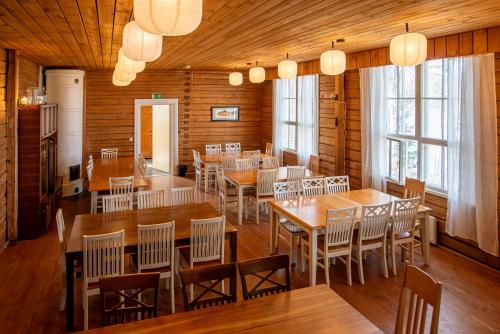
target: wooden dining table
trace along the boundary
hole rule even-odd
[[[140,171],[138,161],[132,157],[117,157],[119,158],[101,159],[94,159],[94,167],[88,190],[91,194],[91,213],[97,213],[97,200],[99,191],[104,192],[110,190],[109,181],[109,177],[123,177],[134,176],[134,189],[139,189],[147,186],[148,184],[146,179]]]
[[[341,334],[364,334],[381,333],[383,332],[326,285],[313,286],[247,301],[188,312],[183,312],[147,320],[94,329],[84,333],[103,334],[120,333],[125,334],[132,333],[165,334],[188,333],[192,334],[209,333],[227,334],[231,333],[274,334],[328,334],[332,333]]]
[[[231,153],[223,152],[219,154],[200,154],[200,158],[205,167],[205,188],[203,189],[208,189],[208,177],[209,169],[216,167],[220,164],[225,157],[229,156],[233,157],[237,159],[243,158],[243,152]],[[264,153],[260,153],[259,158],[261,162],[264,158],[270,158],[274,156],[268,155]]]
[[[278,220],[280,216],[284,217],[298,226],[309,234],[309,256],[311,260],[308,261],[309,271],[309,282],[311,286],[316,285],[316,279],[317,245],[318,235],[324,230],[327,210],[353,207],[357,207],[356,217],[359,222],[362,205],[376,205],[394,201],[400,198],[372,189],[362,189],[333,194],[328,194],[310,197],[301,196],[297,198],[293,199],[268,202],[270,206],[270,214],[271,218],[270,229],[270,253],[273,254],[277,252],[276,235],[278,232]],[[421,219],[421,238],[424,256],[424,262],[427,266],[430,262],[429,221],[430,208],[420,205],[418,211],[417,218]]]
[[[257,182],[257,170],[253,170],[251,171],[225,171],[224,174],[227,181],[235,186],[237,190],[238,204],[238,224],[241,225],[242,223],[244,190],[250,188],[255,187]],[[287,179],[287,167],[278,167],[278,173],[277,180],[282,181]],[[321,177],[325,175],[306,169],[306,178],[315,177]]]
[[[73,330],[74,324],[74,260],[83,260],[83,235],[93,235],[113,232],[124,230],[125,234],[125,242],[124,249],[125,253],[133,253],[137,251],[137,225],[147,225],[175,221],[175,246],[184,246],[190,244],[190,233],[191,219],[200,219],[216,217],[220,216],[219,212],[208,202],[192,204],[150,209],[132,210],[121,212],[76,215],[71,233],[66,245],[65,255],[66,259],[66,281],[67,287],[66,296],[67,318],[67,331]],[[237,262],[237,230],[233,225],[226,221],[225,236],[229,241],[229,256],[231,262]]]

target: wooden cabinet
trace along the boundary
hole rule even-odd
[[[53,104],[46,105],[31,105],[19,108],[18,117],[18,215],[19,237],[23,239],[30,239],[39,237],[45,231],[55,215],[56,200],[57,158],[57,105]]]

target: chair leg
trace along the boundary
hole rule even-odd
[[[169,280],[170,284],[171,305],[171,310],[173,315],[175,312],[175,290],[174,292],[175,276],[173,272],[170,274],[172,275]]]
[[[259,210],[261,203],[260,204],[257,200],[256,207],[256,224],[259,224]]]
[[[324,262],[325,280],[327,285],[330,287],[331,287],[329,272],[330,266],[330,258],[328,258],[327,254],[325,251],[323,262],[324,260]],[[317,265],[316,263],[315,265]]]
[[[347,265],[346,271],[347,269],[347,275],[348,285],[351,286],[352,286],[352,279],[351,264],[352,258],[351,260],[351,255],[350,252],[347,256],[346,267]]]
[[[300,248],[301,250],[301,270],[303,274],[305,272],[306,264],[306,256],[305,251],[306,253],[306,247],[304,242],[301,242]]]
[[[290,234],[290,240],[291,264],[295,264],[296,263],[295,258],[295,252],[296,254],[295,247],[295,239],[293,234]]]
[[[409,246],[410,260],[410,264],[413,265],[414,265],[414,244],[412,240],[411,243],[410,241],[408,248]]]
[[[88,295],[85,295],[84,298],[83,302],[84,306],[84,330],[88,330],[88,297],[89,299]]]
[[[388,278],[388,274],[387,257],[387,252],[386,243],[384,242],[382,246],[382,253],[383,269],[383,273],[385,278]]]
[[[393,275],[395,276],[397,275],[396,260],[396,253],[395,255],[396,250],[396,246],[395,244],[391,242],[391,247],[390,245],[391,251],[392,263]],[[404,250],[402,249],[401,251],[403,252]]]
[[[280,226],[279,222],[276,222],[276,228],[275,237],[275,241],[274,243],[276,247],[276,251],[278,251],[279,247],[279,240]],[[279,219],[278,217],[277,219]]]
[[[360,283],[364,285],[364,281],[363,264],[363,256],[362,252],[361,247],[358,247],[357,249],[357,253],[358,271]]]

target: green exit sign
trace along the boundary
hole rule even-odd
[[[161,93],[153,93],[152,95],[152,99],[161,99],[162,97]]]

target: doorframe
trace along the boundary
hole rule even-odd
[[[140,115],[142,106],[164,105],[168,105],[171,111],[171,140],[170,155],[171,153],[170,165],[171,173],[174,174],[175,169],[178,164],[178,99],[135,99],[134,106],[134,158],[141,152],[140,147],[140,125],[141,119]]]

